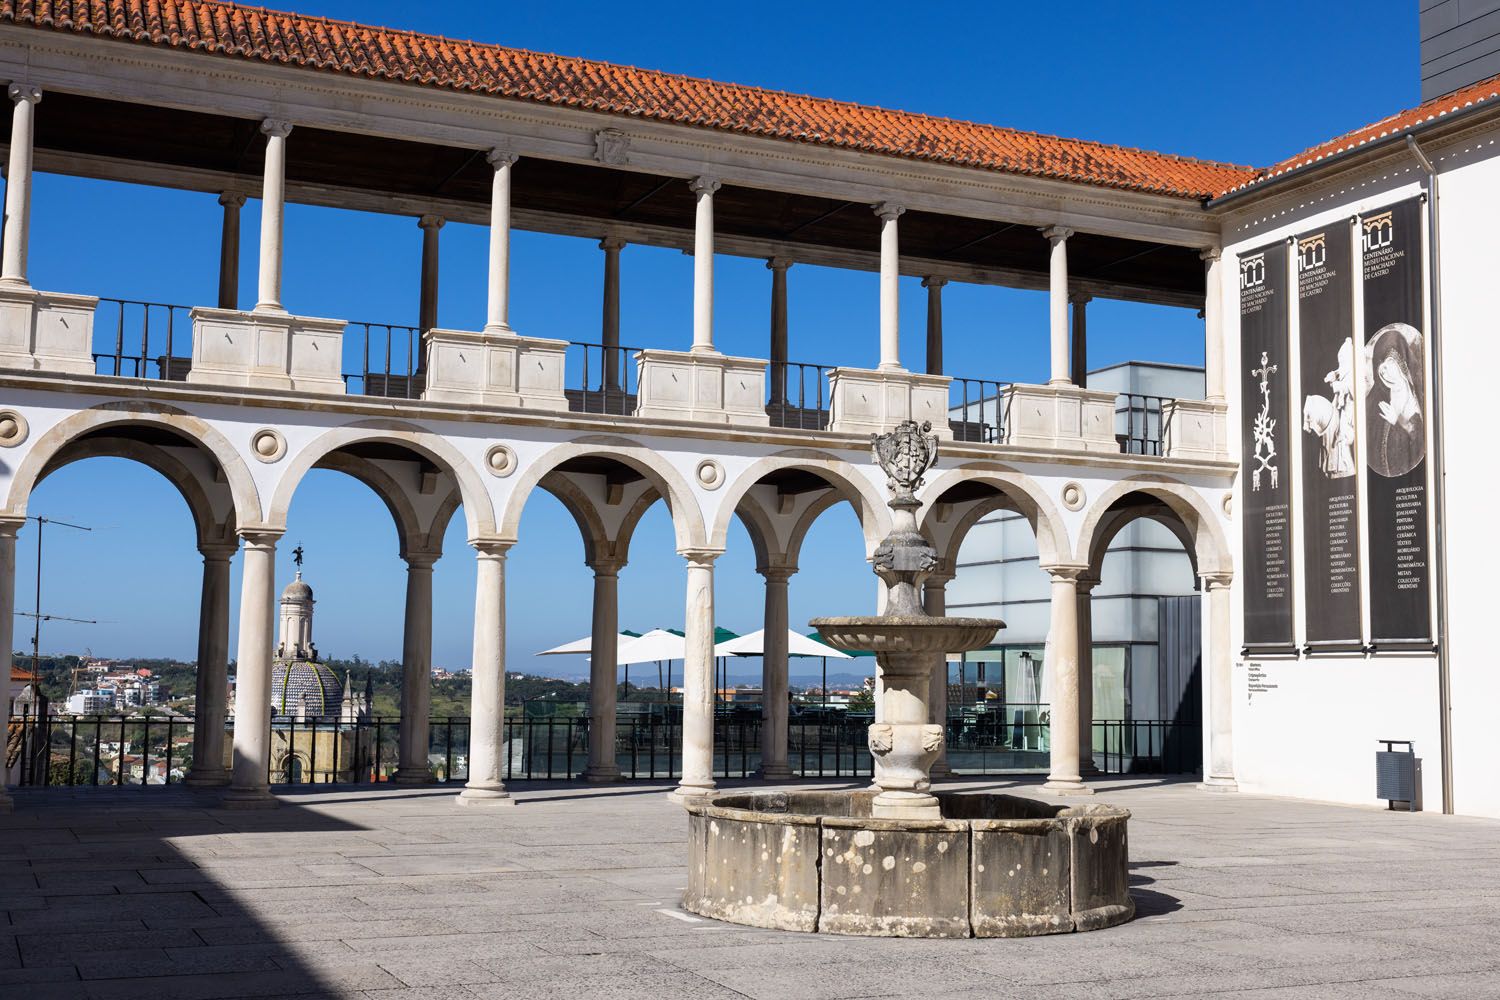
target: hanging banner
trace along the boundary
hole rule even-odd
[[[1241,413],[1243,466],[1240,487],[1244,517],[1244,639],[1247,650],[1256,654],[1293,652],[1291,509],[1292,470],[1285,468],[1290,451],[1288,364],[1288,283],[1286,243],[1279,243],[1240,257]]]
[[[1362,383],[1364,423],[1362,449],[1367,467],[1368,525],[1372,643],[1377,650],[1431,645],[1426,438],[1427,403],[1426,396],[1427,353],[1424,326],[1422,256],[1424,207],[1420,199],[1412,199],[1362,218],[1364,327]]]
[[[1361,595],[1359,562],[1357,433],[1352,241],[1349,223],[1343,220],[1297,238],[1301,439],[1300,490],[1304,529],[1304,596],[1306,641],[1309,651],[1352,651],[1362,649]]]

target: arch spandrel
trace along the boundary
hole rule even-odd
[[[166,431],[189,445],[197,446],[222,476],[233,502],[234,521],[240,525],[259,524],[263,521],[261,497],[246,461],[226,436],[203,420],[176,407],[153,401],[123,400],[98,405],[63,418],[41,435],[16,468],[5,503],[5,512],[20,516],[25,514],[31,494],[63,451],[87,435],[112,428],[138,427]]]
[[[1191,539],[1196,571],[1199,575],[1233,574],[1234,560],[1225,533],[1212,504],[1196,489],[1170,477],[1146,475],[1117,481],[1101,493],[1091,504],[1080,531],[1076,551],[1079,561],[1088,560],[1096,550],[1096,540],[1107,527],[1107,520],[1115,503],[1133,493],[1140,493],[1161,501],[1180,519]]]
[[[729,525],[750,490],[768,475],[787,470],[798,470],[817,476],[827,482],[836,499],[819,508],[818,514],[840,501],[848,501],[855,509],[865,537],[867,555],[871,554],[889,531],[889,520],[885,497],[865,473],[848,461],[826,452],[798,448],[762,458],[753,462],[724,487],[713,522],[710,537],[711,547],[726,548]],[[788,540],[787,553],[795,553],[812,522],[808,521],[801,529],[801,536],[794,533]]]
[[[939,548],[955,554],[963,538],[952,529],[937,530],[936,517],[937,500],[955,486],[972,482],[989,486],[998,491],[1008,503],[996,503],[992,510],[1008,506],[1027,518],[1036,538],[1038,553],[1042,565],[1068,562],[1071,548],[1065,520],[1054,501],[1034,479],[1000,463],[982,462],[963,465],[931,477],[919,495],[924,504],[920,527],[929,538],[937,541],[947,536],[946,544]],[[971,528],[976,516],[964,529]]]
[[[487,488],[478,471],[450,440],[404,421],[366,420],[327,430],[288,456],[269,504],[266,521],[273,526],[285,526],[291,501],[298,486],[312,468],[325,464],[333,453],[351,446],[368,443],[385,443],[404,448],[425,459],[452,477],[458,485],[470,538],[495,536],[494,509]]]
[[[653,489],[636,498],[617,533],[617,542],[628,544],[628,540],[644,511],[662,497],[666,500],[678,551],[703,549],[706,540],[701,509],[690,485],[661,453],[628,439],[610,436],[590,436],[555,446],[522,466],[513,478],[515,482],[501,504],[502,515],[498,530],[499,537],[515,542],[518,538],[520,519],[530,495],[543,479],[571,460],[590,458],[609,460],[628,467],[648,482]]]

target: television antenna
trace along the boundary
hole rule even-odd
[[[38,527],[37,542],[35,600],[33,612],[15,612],[20,616],[33,618],[32,661],[31,681],[34,689],[39,695],[39,651],[41,626],[44,621],[63,621],[86,624],[98,624],[97,620],[84,619],[52,614],[44,614],[41,608],[43,553],[43,538],[45,526],[51,524],[83,531],[93,531],[88,527],[41,516],[28,516],[27,520],[35,521]]]

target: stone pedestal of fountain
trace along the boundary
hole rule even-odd
[[[931,672],[948,654],[982,648],[1005,626],[1000,620],[928,616],[922,608],[921,584],[937,565],[936,553],[918,530],[916,490],[938,455],[929,425],[907,421],[873,441],[875,456],[888,475],[894,526],[874,555],[875,571],[888,588],[883,615],[812,619],[823,640],[838,648],[875,652],[881,699],[868,743],[875,760],[875,791],[724,794],[690,804],[691,854],[685,908],[714,918],[757,926],[832,933],[931,937],[1016,936],[1096,929],[1128,920],[1134,911],[1127,889],[1127,811],[1099,804],[1068,808],[1012,795],[932,793],[929,770],[944,746],[944,727],[927,723]]]

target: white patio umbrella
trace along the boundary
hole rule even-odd
[[[551,655],[589,655],[592,651],[592,636],[587,636],[540,652],[534,655],[540,656]],[[636,639],[634,634],[622,632],[617,634],[617,646],[622,646]]]
[[[658,627],[636,638],[622,640],[617,650],[617,665],[627,665],[637,663],[676,660],[685,658],[685,637]]]
[[[848,659],[852,658],[849,654],[823,643],[793,631],[788,630],[788,656],[799,657],[826,657]],[[764,654],[764,644],[765,630],[763,629],[718,644],[714,648],[714,656],[758,656]]]

